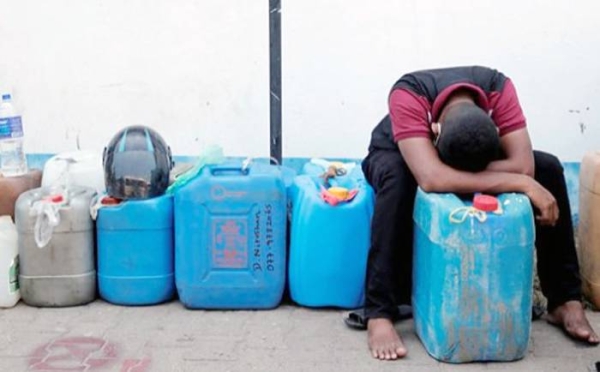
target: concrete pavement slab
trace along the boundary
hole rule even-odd
[[[414,324],[411,319],[396,324],[409,350],[409,354],[404,360],[385,362],[372,359],[366,347],[366,332],[350,330],[343,323],[344,310],[316,310],[285,304],[273,310],[261,311],[217,311],[189,310],[176,301],[154,306],[128,307],[114,305],[98,300],[84,306],[54,309],[30,307],[20,302],[15,308],[0,310],[0,372],[65,372],[69,371],[92,372],[172,372],[205,371],[215,372],[280,371],[288,372],[303,371],[395,371],[425,372],[470,371],[577,371],[588,372],[593,363],[600,360],[600,348],[583,346],[570,340],[559,330],[543,321],[534,321],[528,353],[523,360],[507,363],[476,363],[456,365],[438,362],[428,355],[414,332]],[[600,313],[587,312],[595,329],[600,330]]]

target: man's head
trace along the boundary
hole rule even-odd
[[[439,127],[440,132],[436,141],[436,146],[440,159],[448,165],[456,169],[473,172],[483,171],[490,162],[498,158],[500,151],[500,142],[497,128],[492,119],[480,108],[471,102],[459,102],[447,108],[443,116],[443,121]]]

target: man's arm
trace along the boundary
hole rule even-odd
[[[504,152],[505,157],[501,160],[491,162],[486,169],[489,171],[514,173],[523,174],[532,177],[534,176],[534,163],[533,152],[530,138],[526,127],[504,135],[500,139],[501,146]]]
[[[505,158],[502,160],[490,163],[487,170],[524,174],[534,177],[534,162],[531,141],[526,126],[526,120],[519,102],[515,86],[510,79],[507,79],[500,95],[492,99],[491,103],[493,110],[492,118],[499,129],[501,146],[504,152]]]
[[[398,141],[398,145],[402,155],[420,187],[427,192],[444,192],[461,193],[484,192],[491,193],[520,192],[526,194],[534,205],[539,209],[540,215],[535,217],[544,225],[554,225],[558,217],[558,209],[555,197],[531,177],[525,174],[485,169],[483,172],[473,173],[456,170],[444,164],[439,158],[437,152],[429,139],[415,137]]]

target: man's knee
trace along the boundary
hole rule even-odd
[[[399,152],[387,151],[383,152],[370,154],[362,163],[362,169],[369,183],[374,187],[376,191],[385,187],[387,188],[396,186],[400,187],[414,182],[413,177],[408,167]]]

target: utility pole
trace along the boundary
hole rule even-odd
[[[269,27],[270,53],[270,151],[271,163],[275,160],[282,165],[282,123],[281,70],[281,0],[269,0]]]

